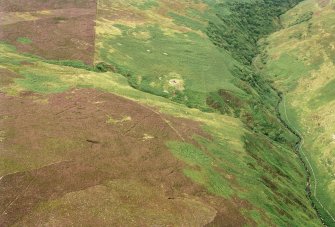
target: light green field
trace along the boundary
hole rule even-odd
[[[180,10],[177,14],[171,5],[157,2],[153,4],[147,3],[145,10],[135,4],[130,7],[128,2],[99,1],[97,24],[97,43],[96,62],[105,62],[123,69],[127,72],[131,84],[141,90],[172,99],[178,99],[178,93],[183,93],[180,102],[185,102],[192,106],[199,106],[204,107],[207,93],[222,89],[232,90],[235,94],[244,92],[233,83],[235,79],[231,72],[235,60],[224,50],[220,50],[213,45],[205,34],[206,24],[205,10],[210,6],[203,3],[187,2],[180,2]],[[118,13],[117,19],[112,20],[108,19],[108,15]],[[182,86],[177,86],[170,82],[175,79],[179,80]],[[127,8],[127,11],[122,11],[121,8]],[[134,18],[129,18],[131,14]],[[167,11],[162,13],[163,9]]]

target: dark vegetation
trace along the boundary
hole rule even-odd
[[[216,14],[219,20],[215,21],[210,21],[207,30],[207,34],[211,40],[216,46],[228,50],[234,58],[244,64],[250,64],[255,56],[259,53],[259,49],[257,43],[260,38],[274,31],[280,27],[279,16],[302,0],[283,0],[279,1],[267,0],[259,0],[254,2],[239,2],[219,3],[216,7]],[[226,14],[228,7],[230,13]]]
[[[276,91],[272,88],[270,83],[263,78],[258,71],[251,66],[253,59],[262,52],[261,56],[261,61],[264,65],[267,60],[266,52],[261,50],[266,43],[259,45],[258,42],[261,38],[280,28],[280,23],[279,16],[302,0],[285,0],[281,1],[263,0],[264,1],[219,3],[216,7],[216,15],[219,20],[211,20],[208,25],[207,34],[213,44],[228,51],[239,63],[233,70],[233,75],[238,79],[237,86],[250,95],[246,97],[239,97],[228,91],[218,90],[220,91],[210,93],[207,99],[207,104],[211,107],[218,110],[222,113],[231,115],[240,118],[253,132],[264,134],[274,141],[286,144],[292,143],[291,133],[283,125],[274,113],[279,98]],[[226,12],[228,7],[229,13]]]
[[[246,134],[244,138],[245,142],[245,148],[248,153],[252,158],[248,164],[252,169],[257,169],[260,174],[258,180],[263,184],[270,190],[265,193],[271,194],[271,199],[277,202],[275,203],[283,204],[283,208],[286,205],[291,205],[295,207],[302,207],[305,209],[308,216],[313,217],[313,213],[309,210],[308,210],[301,197],[300,198],[293,193],[284,189],[281,184],[276,183],[279,181],[284,182],[285,180],[292,181],[292,175],[286,173],[281,164],[282,160],[278,159],[280,155],[276,149],[265,141],[263,143],[259,143],[260,138],[255,134]],[[287,219],[293,219],[288,210],[277,207],[277,212]],[[286,164],[297,174],[301,176],[302,172],[293,165],[289,159]],[[264,153],[264,145],[269,152]],[[296,182],[292,184],[298,184]]]
[[[232,92],[224,90],[218,90],[220,91],[210,93],[207,99],[207,105],[223,114],[227,114],[241,119],[245,123],[248,128],[257,133],[263,134],[275,141],[284,144],[289,144],[293,142],[292,137],[292,133],[288,131],[275,114],[276,110],[276,106],[280,98],[278,96],[276,91],[272,88],[270,83],[262,78],[263,77],[249,66],[242,66],[240,67],[235,67],[233,71],[234,76],[239,79],[237,85],[240,88],[245,91],[248,95],[244,96],[238,96]]]
[[[51,64],[60,65],[76,68],[90,71],[99,72],[107,72],[109,71],[116,72],[118,71],[117,68],[110,64],[105,63],[103,62],[97,63],[97,64],[93,66],[86,64],[85,63],[81,61],[67,60],[46,60],[44,61]]]
[[[24,55],[30,57],[35,60],[43,61],[43,62],[51,64],[64,66],[71,67],[84,70],[98,72],[109,72],[107,71],[115,72],[119,73],[123,75],[129,75],[129,72],[126,72],[122,67],[118,67],[104,62],[100,62],[94,65],[90,65],[83,62],[84,61],[76,60],[48,60],[32,54],[25,53]]]
[[[302,24],[301,23],[309,21],[312,17],[313,16],[313,12],[309,11],[311,12],[307,12],[299,16],[296,20],[297,21],[295,21],[288,26],[293,26],[298,24]]]
[[[229,91],[223,90],[218,90],[220,91],[211,93],[207,100],[207,104],[213,108],[219,110],[221,113],[230,115],[236,117],[240,118],[246,125],[250,129],[255,132],[263,134],[267,136],[271,139],[277,142],[287,144],[291,143],[292,141],[289,134],[285,128],[273,113],[276,112],[271,105],[266,105],[266,103],[259,99],[255,99],[251,98],[244,99],[237,96],[233,93]]]

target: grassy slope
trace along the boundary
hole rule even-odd
[[[272,224],[282,226],[289,224],[293,226],[318,226],[319,222],[304,192],[305,179],[302,166],[288,144],[275,142],[262,134],[254,132],[237,118],[217,113],[209,113],[186,107],[185,105],[197,107],[207,111],[206,99],[209,93],[222,89],[227,90],[237,96],[248,97],[243,101],[249,102],[254,96],[259,98],[257,91],[251,89],[251,95],[241,88],[240,81],[234,75],[234,65],[243,66],[223,49],[219,49],[212,44],[204,32],[208,18],[215,17],[211,12],[212,3],[207,4],[188,1],[172,4],[162,0],[159,5],[153,1],[128,1],[126,6],[124,1],[106,1],[100,0],[97,27],[97,62],[103,61],[113,65],[119,73],[100,73],[75,67],[70,67],[45,61],[35,57],[19,54],[10,46],[0,43],[0,66],[23,76],[10,85],[2,86],[1,91],[11,95],[17,95],[20,91],[29,90],[44,94],[64,91],[76,87],[92,87],[117,94],[157,108],[165,113],[202,122],[205,128],[213,137],[212,141],[196,136],[199,147],[170,140],[167,145],[175,156],[189,165],[183,172],[191,179],[207,188],[210,193],[229,199],[237,197],[247,200],[252,204],[251,208],[240,211],[260,225]],[[91,191],[83,193],[72,193],[62,199],[50,202],[66,205],[67,201],[87,193],[89,197]],[[17,170],[15,166],[2,169],[3,175]],[[285,131],[284,135],[288,142],[294,139]],[[129,86],[128,81],[133,86],[143,91],[137,90]],[[23,64],[19,62],[30,62],[34,65]],[[178,84],[169,82],[174,79]]]
[[[297,7],[282,16],[284,29],[271,35],[267,40],[269,44],[267,51],[269,59],[265,67],[265,72],[270,79],[274,81],[276,86],[286,94],[286,100],[287,114],[290,122],[303,134],[305,141],[303,148],[309,158],[314,170],[317,180],[316,191],[315,188],[315,179],[312,185],[312,195],[315,195],[331,214],[335,217],[335,186],[334,181],[335,171],[334,167],[335,155],[334,156],[335,144],[334,135],[335,129],[334,125],[335,115],[334,111],[335,107],[335,95],[334,91],[335,85],[335,48],[334,44],[335,36],[335,29],[334,24],[335,18],[334,3],[329,2],[326,6],[322,7],[315,0],[306,0]],[[328,223],[335,223],[327,214],[328,218]],[[284,114],[284,105],[282,109]]]
[[[123,2],[99,1],[98,18],[97,37],[98,52],[96,58],[96,62],[103,61],[126,69],[129,73],[129,79],[134,86],[141,90],[177,100],[179,92],[186,92],[181,101],[187,102],[192,106],[205,106],[206,93],[223,88],[239,93],[244,92],[233,84],[234,78],[230,70],[235,60],[226,53],[220,52],[200,30],[205,30],[207,24],[202,12],[208,7],[202,3],[196,4],[192,2],[181,2],[177,4],[169,3],[161,4],[160,8],[155,5],[146,8]],[[174,79],[180,80],[181,86],[174,86],[170,81]],[[118,14],[115,18],[109,19],[109,14]],[[126,11],[119,10],[126,7]]]
[[[24,77],[16,79],[16,83],[2,87],[2,91],[15,95],[20,91],[29,90],[44,94],[58,92],[75,87],[91,87],[118,94],[155,107],[159,108],[162,112],[203,122],[205,129],[213,135],[213,141],[209,141],[203,138],[197,138],[204,149],[195,148],[188,144],[181,144],[171,141],[168,145],[177,156],[192,166],[196,165],[200,167],[200,172],[186,168],[185,173],[197,182],[207,187],[211,193],[228,198],[235,196],[248,200],[253,204],[254,209],[243,211],[247,217],[252,217],[260,223],[276,223],[280,225],[286,222],[312,224],[316,220],[311,207],[307,213],[296,208],[302,205],[309,207],[309,203],[304,194],[304,179],[302,169],[298,159],[292,152],[260,135],[255,135],[245,129],[240,121],[234,118],[214,113],[204,113],[196,109],[190,109],[182,105],[170,102],[163,98],[139,91],[129,87],[126,79],[119,74],[109,73],[98,73],[75,68],[44,63],[32,58],[18,54],[11,48],[5,45],[1,45],[2,54],[1,65]],[[15,167],[8,164],[2,170],[2,174],[23,170],[18,162]],[[34,63],[34,65],[23,65],[16,64],[21,61]],[[38,160],[31,159],[32,166],[39,166]],[[185,149],[190,151],[192,156],[189,160]],[[246,151],[244,142],[252,144]],[[230,182],[230,178],[237,178],[237,183]],[[306,214],[314,218],[310,220]],[[259,214],[260,209],[265,215]],[[290,162],[285,160],[290,156]],[[7,159],[2,162],[10,163]],[[286,202],[280,201],[284,197]],[[213,163],[216,168],[211,167]],[[199,158],[194,157],[198,154]],[[261,182],[265,179],[266,183]],[[284,214],[288,216],[280,216]]]

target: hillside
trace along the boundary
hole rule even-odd
[[[315,204],[321,212],[329,226],[335,225],[335,197],[334,170],[335,130],[334,124],[335,116],[335,82],[335,52],[334,39],[335,29],[334,24],[335,18],[333,1],[316,1],[310,0],[302,3],[294,9],[282,16],[283,29],[269,36],[265,41],[269,43],[264,53],[267,57],[267,63],[263,67],[263,71],[278,89],[282,90],[285,96],[285,102],[281,105],[281,110],[287,121],[290,122],[303,139],[304,143],[302,149],[311,171],[311,193]]]
[[[0,0],[0,177],[0,226],[196,226],[321,226],[323,221],[331,227],[331,216],[334,212],[332,180],[333,120],[332,84],[334,52],[331,46],[333,39],[333,6],[328,1],[270,0],[259,1],[157,0],[54,0],[42,1]],[[306,195],[306,182],[311,177],[312,196]],[[316,176],[310,176],[307,160],[311,163]],[[326,207],[313,207],[317,198]],[[309,157],[303,161],[301,150]],[[303,144],[302,150],[295,148]]]

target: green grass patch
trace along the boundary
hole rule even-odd
[[[232,194],[232,190],[229,185],[227,181],[213,168],[214,162],[213,158],[205,154],[203,151],[191,144],[179,142],[168,142],[167,145],[175,156],[180,159],[187,163],[190,167],[184,170],[184,174],[196,182],[206,187],[208,191],[212,193],[226,198]]]
[[[196,31],[197,30],[204,31],[206,26],[206,24],[204,23],[202,23],[190,17],[183,15],[178,14],[173,12],[170,12],[169,14],[174,20],[176,24],[185,26],[192,29]]]
[[[329,82],[323,87],[319,89],[319,90],[315,92],[316,96],[310,99],[310,100],[308,103],[311,109],[312,108],[318,108],[318,107],[326,105],[326,104],[331,102],[334,101],[335,97],[335,79],[334,79]]]
[[[19,37],[18,39],[17,37],[17,42],[21,43],[22,44],[31,44],[32,42],[32,40],[26,37]]]
[[[147,0],[143,3],[137,3],[136,6],[141,10],[148,10],[152,8],[157,7],[159,5],[157,1],[155,0]]]
[[[246,210],[246,215],[250,216],[258,222],[263,223],[271,219],[277,226],[282,226],[288,223],[293,223],[292,218],[299,223],[312,226],[317,226],[318,221],[313,210],[309,205],[309,202],[304,193],[304,181],[302,165],[297,157],[288,149],[279,144],[270,142],[264,136],[251,134],[247,133],[244,137],[244,149],[231,149],[230,141],[226,141],[218,137],[214,134],[211,140],[202,137],[196,136],[194,138],[200,146],[197,147],[191,144],[181,142],[173,141],[168,142],[167,144],[172,153],[179,159],[184,161],[188,166],[184,169],[184,174],[195,182],[204,186],[210,193],[227,198],[235,196],[245,199],[251,202],[258,210],[254,210],[250,214]],[[304,212],[297,208],[302,206],[306,207]],[[258,209],[265,212],[261,215]],[[311,221],[310,217],[314,218],[314,223]],[[309,219],[306,215],[310,215]]]
[[[58,76],[50,74],[46,75],[45,74],[43,75],[38,73],[26,72],[21,72],[20,74],[25,78],[23,79],[15,79],[16,84],[27,90],[28,90],[40,93],[60,93],[65,91],[69,89],[69,85],[61,81]]]
[[[285,89],[286,91],[290,91],[297,87],[298,81],[301,77],[309,74],[311,69],[311,67],[307,65],[303,62],[299,60],[295,57],[291,55],[287,54],[282,54],[277,60],[273,60],[269,62],[268,62],[266,70],[267,70],[267,76],[268,76],[274,81],[281,84],[281,85],[285,85]]]
[[[149,26],[132,28],[122,27],[124,36],[103,39],[103,47],[100,51],[100,56],[101,60],[122,69],[126,69],[126,73],[119,72],[127,75],[131,85],[140,90],[176,100],[182,100],[177,97],[181,92],[184,99],[196,106],[205,106],[206,93],[221,88],[225,88],[239,92],[244,92],[234,85],[234,78],[230,71],[234,61],[228,54],[221,52],[207,40],[194,33],[176,34],[172,37],[166,36],[158,26]],[[182,79],[184,82],[184,91],[178,92],[170,89],[169,80],[173,79],[175,74],[177,79]],[[140,32],[149,32],[150,36],[149,40],[144,40],[137,38],[136,34]],[[116,50],[109,53],[109,46]],[[198,93],[196,96],[188,95]]]

